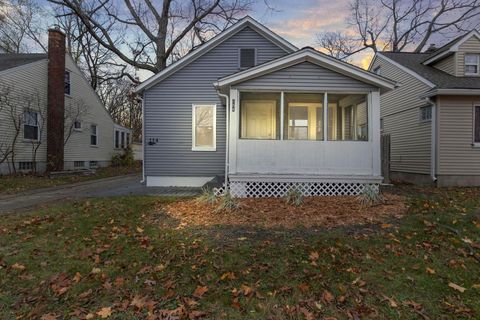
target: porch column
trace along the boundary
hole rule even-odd
[[[374,91],[369,94],[369,115],[368,120],[369,130],[369,134],[371,138],[372,148],[372,153],[373,175],[376,176],[381,176],[381,163],[380,140],[380,95],[379,91]]]
[[[230,89],[230,112],[229,135],[229,174],[235,174],[237,171],[237,142],[239,135],[239,113],[240,107],[239,94],[238,90],[234,89]]]

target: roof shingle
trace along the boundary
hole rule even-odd
[[[12,68],[27,64],[41,60],[47,59],[47,54],[40,53],[24,54],[19,54],[13,53],[15,54],[0,54],[0,71],[3,71]]]

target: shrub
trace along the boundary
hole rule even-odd
[[[215,204],[217,201],[218,200],[213,189],[211,188],[205,187],[203,188],[202,189],[202,193],[197,197],[197,201],[203,203],[205,203],[211,205]]]
[[[301,206],[299,205],[303,204],[303,195],[301,191],[297,188],[295,187],[291,187],[287,192],[284,197],[287,204],[297,206]]]
[[[370,185],[365,185],[362,191],[358,196],[357,198],[363,206],[371,206],[383,203],[384,199],[377,188],[377,187]]]
[[[234,211],[240,208],[240,204],[239,204],[237,199],[232,196],[230,192],[226,192],[220,199],[220,203],[216,210],[217,211],[224,211],[222,210]]]
[[[128,146],[128,147],[124,149],[123,153],[113,155],[111,161],[111,165],[115,167],[122,167],[120,166],[126,167],[133,166],[134,162],[134,157],[133,152],[130,146]]]

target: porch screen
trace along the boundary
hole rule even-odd
[[[284,114],[284,138],[290,140],[323,140],[323,94],[311,94],[307,93],[303,94],[295,93],[285,93],[285,99],[284,103],[285,107]]]
[[[270,140],[279,139],[280,135],[279,122],[280,124],[280,93],[256,93],[242,92],[240,96],[240,138],[245,139],[263,139]]]
[[[368,116],[367,95],[359,94],[328,94],[328,140],[333,141],[368,141]]]

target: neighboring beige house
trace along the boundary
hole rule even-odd
[[[376,54],[369,68],[378,74],[396,81],[399,85],[396,89],[381,95],[381,118],[383,133],[391,134],[391,170],[392,178],[417,183],[434,183],[439,186],[468,185],[480,185],[480,33],[474,30],[437,49],[431,48],[423,53],[404,53],[382,52]]]
[[[17,172],[37,171],[44,172],[50,163],[49,171],[80,169],[107,166],[110,162],[112,155],[128,145],[131,134],[129,129],[115,124],[97,95],[70,56],[65,53],[64,34],[57,30],[49,30],[49,54],[0,54],[0,175],[14,172],[13,165]],[[124,141],[119,140],[123,137]]]

